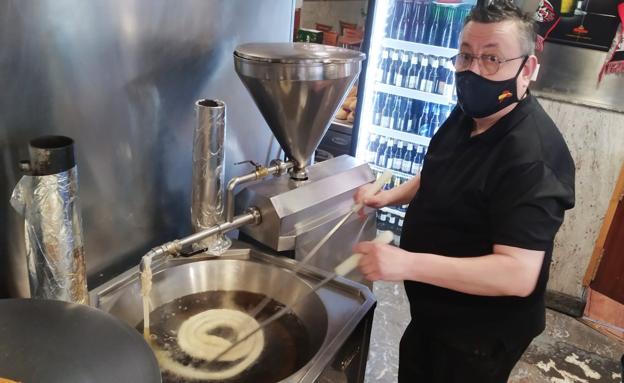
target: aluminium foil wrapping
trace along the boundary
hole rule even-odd
[[[193,231],[197,232],[223,222],[224,208],[224,171],[226,115],[226,107],[224,101],[214,100],[201,100],[196,103],[197,113],[197,123],[194,131],[192,163],[192,184],[191,215]],[[222,234],[218,234],[207,238],[194,245],[196,249],[207,249],[208,253],[220,255],[231,246],[231,240]]]
[[[11,204],[24,218],[25,225],[24,230],[30,289],[32,298],[52,299],[85,304],[89,303],[87,285],[82,226],[78,195],[78,185],[77,166],[70,169],[53,175],[37,176],[23,176],[15,187],[11,199]]]

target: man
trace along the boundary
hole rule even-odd
[[[534,55],[535,33],[533,21],[509,1],[500,1],[483,8],[475,8],[468,17],[461,35],[460,52],[455,58],[458,105],[431,141],[421,174],[398,187],[367,198],[368,185],[357,192],[355,199],[373,207],[410,203],[405,219],[400,248],[366,242],[356,245],[354,251],[364,254],[358,267],[369,280],[405,281],[412,319],[401,340],[400,349],[399,382],[422,383],[452,382],[505,383],[513,367],[531,341],[545,326],[544,294],[555,235],[563,220],[565,210],[574,206],[574,163],[560,132],[528,90],[528,85],[538,65]]]

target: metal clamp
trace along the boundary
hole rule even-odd
[[[241,165],[247,163],[248,163],[255,167],[256,171],[263,167],[263,166],[257,163],[252,160],[246,160],[239,162],[233,164],[235,165]]]
[[[265,167],[256,163],[256,162],[249,160],[239,162],[234,165],[241,165],[239,164],[249,163],[255,167],[254,171],[245,175],[234,177],[228,182],[226,190],[227,190],[226,209],[226,221],[229,222],[234,218],[234,190],[238,185],[262,179],[272,174],[276,176],[280,176],[294,166],[294,162],[290,161],[286,162],[279,160],[271,160],[271,167]]]

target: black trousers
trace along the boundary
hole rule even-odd
[[[412,321],[405,331],[400,343],[399,370],[399,383],[506,383],[513,368],[531,342],[532,338],[514,342],[505,341],[488,336],[480,337],[477,333],[469,336],[453,336],[437,333],[427,328],[422,328]]]

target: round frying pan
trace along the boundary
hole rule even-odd
[[[25,383],[35,382],[92,383],[129,382],[142,383],[162,382],[157,362],[150,348],[137,331],[120,320],[99,310],[83,305],[51,300],[23,299],[0,300],[0,378],[6,378]]]

